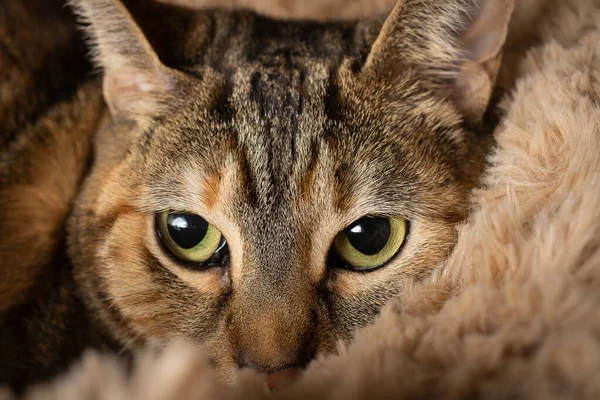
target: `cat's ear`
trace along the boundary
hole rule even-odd
[[[118,0],[70,0],[73,6],[87,26],[86,30],[92,43],[95,60],[102,68],[104,72],[103,90],[105,98],[115,119],[120,120],[131,120],[143,123],[166,112],[176,103],[182,88],[180,73],[162,64],[159,58],[125,6]]]
[[[434,90],[446,97],[451,98],[466,120],[476,123],[480,121],[488,105],[492,94],[501,60],[503,46],[506,38],[508,26],[514,5],[514,0],[399,0],[385,23],[368,57],[363,70],[372,71],[381,77],[399,74],[402,69],[410,67]]]

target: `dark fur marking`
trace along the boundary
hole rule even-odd
[[[251,207],[256,207],[258,204],[258,200],[257,187],[248,159],[246,152],[247,152],[246,147],[238,145],[238,162],[239,170],[241,175],[240,188],[242,188],[242,192],[246,199],[246,200]]]
[[[325,98],[323,99],[325,112],[327,119],[331,121],[339,121],[341,118],[341,114],[340,109],[341,105],[339,101],[339,89],[337,85],[337,74],[339,70],[337,66],[330,71],[327,85]]]
[[[223,87],[216,100],[213,107],[220,122],[231,122],[235,114],[235,110],[232,106],[230,102],[231,97],[233,92],[233,83],[230,76],[225,76],[223,83]]]
[[[320,155],[320,148],[319,144],[318,139],[314,138],[311,142],[310,149],[310,159],[306,168],[302,176],[299,186],[299,194],[302,198],[309,197],[311,193],[311,190],[314,178],[317,171],[317,167]]]
[[[350,206],[350,201],[352,194],[352,185],[349,179],[351,175],[351,171],[352,167],[349,163],[344,161],[336,168],[334,176],[335,176],[335,190],[334,207],[341,213],[347,213]]]

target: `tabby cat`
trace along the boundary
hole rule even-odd
[[[41,282],[31,284],[23,298],[6,306],[2,315],[0,379],[16,388],[62,371],[87,347],[117,352],[126,358],[131,350],[143,345],[159,346],[181,337],[206,346],[223,378],[230,381],[244,367],[262,370],[274,380],[303,368],[317,355],[335,351],[337,340],[349,340],[356,328],[371,322],[388,299],[424,277],[450,252],[456,236],[456,225],[468,215],[468,191],[476,185],[489,140],[484,116],[491,99],[512,8],[511,0],[400,0],[387,18],[371,18],[355,22],[276,21],[249,11],[204,10],[193,11],[148,1],[72,0],[103,71],[103,93],[109,111],[94,139],[91,165],[70,213],[65,234],[65,253],[55,257]],[[0,261],[1,269],[18,271],[19,266]],[[77,157],[66,149],[57,158]],[[14,247],[14,252],[27,253],[27,247]],[[36,207],[30,199],[20,207]],[[70,172],[51,171],[56,177]],[[4,279],[3,290],[12,285]]]

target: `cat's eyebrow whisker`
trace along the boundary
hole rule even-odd
[[[138,334],[134,334],[133,336],[126,341],[125,342],[121,347],[117,353],[118,357],[129,351],[134,349],[135,347],[135,343],[139,341],[142,335]]]
[[[126,340],[119,350],[117,354],[119,356],[123,355],[124,353],[129,352],[136,349],[136,345],[138,342],[142,342],[144,338],[142,334],[138,333],[133,333],[131,337]],[[133,359],[136,360],[142,359],[140,352],[132,352]]]
[[[154,203],[168,202],[168,200],[173,198],[174,187],[166,185],[162,183],[150,184],[148,188],[151,193],[164,193],[164,194],[156,196],[149,201],[148,197],[137,195],[133,198],[133,201],[140,210],[147,212],[152,212],[161,211],[165,209],[164,207],[157,207]],[[177,186],[183,190],[176,190],[181,199],[178,199],[178,202],[187,202],[193,205],[189,211],[191,211],[198,208],[196,204],[205,202],[207,197],[206,193],[202,192],[184,183]],[[203,178],[203,174],[198,174],[199,180]],[[182,198],[185,201],[181,201]]]

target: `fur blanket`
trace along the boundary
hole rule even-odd
[[[502,82],[516,81],[513,91],[500,103],[505,116],[496,133],[497,144],[480,189],[474,193],[472,214],[460,230],[457,248],[426,282],[405,288],[401,296],[386,308],[375,323],[359,332],[351,345],[340,347],[338,355],[316,360],[297,381],[270,394],[259,374],[246,370],[235,384],[226,387],[218,382],[203,350],[178,342],[162,353],[141,353],[131,374],[126,373],[115,359],[90,352],[66,377],[28,392],[27,399],[153,399],[157,400],[210,398],[227,399],[376,399],[398,398],[485,399],[525,398],[536,399],[600,399],[600,177],[600,1],[594,0],[554,1],[533,9],[546,15],[533,32],[517,18],[512,41],[516,49],[527,34],[528,43],[539,43],[521,58],[509,52]]]

